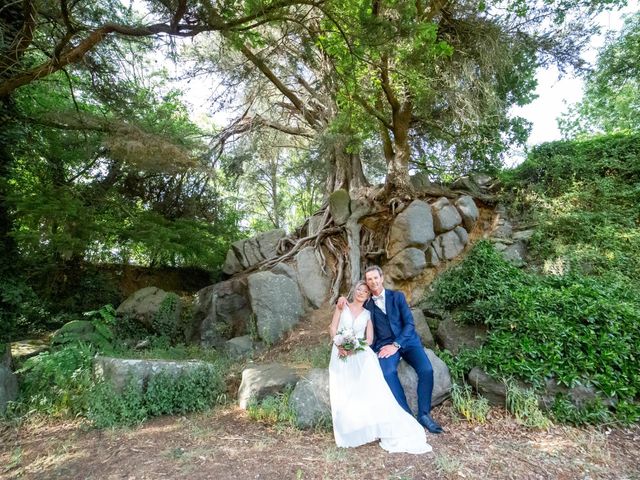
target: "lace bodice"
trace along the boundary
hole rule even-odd
[[[348,306],[345,306],[341,313],[338,331],[339,330],[348,328],[353,330],[357,337],[364,338],[367,324],[370,317],[370,312],[365,309],[356,316],[354,317]]]

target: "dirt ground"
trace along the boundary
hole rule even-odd
[[[474,425],[458,419],[448,401],[434,409],[433,416],[447,429],[443,435],[427,435],[434,451],[425,455],[389,454],[374,443],[354,449],[336,448],[331,431],[305,431],[262,424],[251,420],[243,410],[231,405],[189,416],[155,418],[133,429],[95,430],[78,421],[34,421],[20,425],[0,424],[0,479],[124,479],[128,480],[159,479],[289,479],[384,480],[453,479],[616,479],[640,479],[640,426],[626,429],[615,428],[581,429],[555,425],[548,430],[528,430],[501,409],[493,407],[486,425]],[[313,314],[284,341],[256,358],[256,363],[282,361],[301,370],[310,368],[305,359],[323,342],[328,342],[327,328],[332,312],[325,311]],[[228,380],[229,392],[237,391],[241,365]]]
[[[434,409],[434,416],[446,427],[446,434],[428,436],[433,453],[421,455],[387,453],[374,443],[354,449],[336,449],[331,431],[302,431],[265,425],[250,420],[245,412],[236,407],[224,407],[205,413],[186,416],[157,418],[136,428],[101,431],[88,428],[80,422],[50,422],[0,426],[0,479],[360,479],[640,479],[640,427],[625,429],[583,429],[555,426],[548,431],[526,430],[500,409],[493,409],[488,424],[475,426],[456,419],[449,404]]]

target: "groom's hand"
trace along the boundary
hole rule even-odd
[[[338,298],[337,304],[337,308],[340,310],[342,310],[348,302],[346,297],[342,296]]]
[[[393,355],[398,352],[399,349],[395,346],[393,344],[389,344],[384,346],[379,350],[378,355],[379,358],[387,358]]]

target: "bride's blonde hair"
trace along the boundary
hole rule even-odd
[[[353,287],[350,292],[348,298],[349,302],[353,301],[355,297],[355,293],[360,286],[365,286],[369,292],[370,293],[369,289],[365,281],[361,280],[359,280]]]

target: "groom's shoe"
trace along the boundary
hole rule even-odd
[[[418,418],[418,422],[427,429],[430,433],[438,434],[443,432],[443,428],[429,415],[423,415]]]

